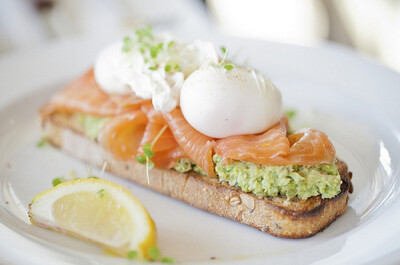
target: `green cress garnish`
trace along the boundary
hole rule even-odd
[[[182,71],[181,67],[177,64],[176,64],[174,68],[174,69],[178,71]]]
[[[100,198],[103,198],[104,196],[104,189],[101,189],[97,191],[97,196],[98,194]]]
[[[47,139],[44,138],[42,139],[38,142],[37,142],[36,146],[40,148],[41,148],[45,147],[47,143]]]
[[[152,149],[161,136],[168,127],[167,125],[164,125],[160,131],[158,133],[151,143],[147,143],[142,146],[143,150],[143,155],[138,155],[137,154],[136,159],[139,163],[147,165],[146,166],[146,173],[148,184],[150,184],[149,173],[149,169],[153,168],[154,167],[154,163],[151,159],[154,155],[154,151],[153,153]]]
[[[157,260],[159,258],[160,254],[160,253],[159,249],[155,246],[154,246],[150,248],[149,249],[148,254],[151,260]]]
[[[171,257],[163,257],[162,259],[161,257],[161,262],[167,264],[174,264],[174,259]]]
[[[150,47],[150,52],[151,58],[155,59],[160,51],[163,49],[163,44],[162,42],[157,45],[153,46]]]
[[[133,44],[133,43],[132,39],[128,36],[126,36],[125,38],[124,36],[123,43],[122,51],[125,52],[130,52],[132,48]]]
[[[142,55],[145,63],[150,65],[147,69],[154,71],[158,70],[160,65],[157,59],[162,52],[170,52],[169,50],[176,44],[172,40],[167,43],[157,42],[152,33],[152,29],[151,25],[141,29],[137,29],[135,32],[136,36],[132,38],[127,35],[123,40],[122,52],[126,53],[130,52],[134,49],[137,49]],[[173,70],[174,72],[178,71],[182,71],[181,67],[177,64],[171,64],[171,62],[165,62],[166,64],[164,68],[165,72],[169,72]]]
[[[231,64],[226,64],[225,61],[226,63],[226,58],[228,53],[228,49],[223,46],[220,47],[220,48],[223,53],[223,56],[219,64],[214,64],[214,66],[219,67],[219,66],[223,66],[226,70],[231,70],[235,67]]]
[[[286,110],[284,111],[286,115],[288,118],[289,119],[293,119],[296,115],[296,111],[292,109],[288,110]]]
[[[54,187],[66,181],[64,178],[58,177],[60,178],[54,178],[52,181],[53,187]]]
[[[157,246],[153,246],[149,248],[148,253],[147,253],[149,258],[145,261],[160,261],[161,263],[170,264],[174,264],[175,260],[171,257],[161,257],[161,253],[158,247]],[[126,258],[129,260],[134,260],[138,259],[139,255],[137,251],[133,250],[131,250],[126,253]]]
[[[128,258],[126,259],[132,260],[137,259],[138,255],[138,252],[133,250],[129,251],[128,250],[126,257]]]
[[[147,27],[141,29],[137,29],[135,32],[138,38],[139,43],[140,42],[144,42],[146,39],[153,40],[152,30],[152,26],[148,25]]]
[[[53,179],[52,181],[53,187],[64,182],[72,180],[80,179],[75,171],[71,170],[68,177],[64,178],[65,177],[58,177]],[[99,177],[98,177],[93,174],[93,170],[92,165],[86,165],[87,177],[88,178],[99,179]],[[101,179],[103,176],[107,166],[107,162],[104,162],[101,170],[100,177]],[[99,190],[98,192],[101,197],[103,196],[100,193],[104,192],[104,190]]]

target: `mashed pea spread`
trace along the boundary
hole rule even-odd
[[[100,117],[89,115],[80,114],[76,114],[75,117],[78,121],[83,127],[85,131],[85,134],[91,139],[96,139],[100,130],[109,119],[110,118],[104,117]]]
[[[193,171],[199,174],[203,175],[207,175],[204,170],[187,158],[184,158],[180,159],[176,162],[175,163],[173,168],[177,171],[182,173],[186,172]]]
[[[336,166],[326,164],[311,166],[288,165],[282,166],[274,166],[258,165],[253,163],[240,161],[234,161],[227,165],[221,165],[221,159],[218,155],[214,155],[213,159],[216,165],[215,168],[218,178],[221,182],[226,181],[232,186],[239,188],[245,192],[250,192],[259,196],[284,196],[289,199],[297,196],[299,199],[306,199],[310,197],[320,195],[324,198],[332,198],[340,192],[340,186],[342,182],[338,170]],[[175,162],[174,169],[180,172],[194,171],[200,173],[201,169],[187,158]]]
[[[257,195],[264,196],[273,196],[282,195],[289,199],[296,196],[301,199],[306,199],[312,196],[320,195],[324,198],[331,198],[337,195],[340,191],[341,180],[340,175],[336,166],[326,164],[311,166],[290,165],[278,166],[273,166],[259,165],[248,162],[238,161],[234,161],[227,165],[221,165],[221,159],[218,155],[214,155],[213,159],[216,165],[215,170],[220,181],[227,181],[231,186],[235,186],[240,188],[245,192],[251,192]]]

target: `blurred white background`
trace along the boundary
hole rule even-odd
[[[208,34],[215,32],[247,38],[254,38],[306,46],[329,45],[333,42],[348,46],[366,55],[374,58],[391,68],[400,72],[400,0],[240,0],[75,0],[0,0],[0,55],[41,45],[47,42],[84,37],[96,37],[123,32],[148,24],[153,25],[156,29],[171,31],[182,37],[206,39]]]

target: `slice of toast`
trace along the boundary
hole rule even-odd
[[[305,200],[299,200],[293,199],[289,201],[282,197],[258,197],[250,193],[245,193],[225,183],[220,183],[218,180],[191,173],[180,173],[174,170],[166,170],[154,168],[150,172],[150,185],[148,185],[144,166],[134,161],[118,161],[97,142],[86,137],[83,132],[83,128],[71,118],[71,115],[58,113],[45,117],[42,121],[42,134],[50,143],[83,160],[100,167],[107,161],[107,171],[174,198],[211,213],[225,217],[250,226],[278,237],[293,238],[302,238],[311,236],[322,230],[345,212],[349,195],[351,191],[351,172],[349,172],[345,163],[339,160],[337,162],[342,181],[341,192],[332,199],[323,199],[319,196],[312,197]]]

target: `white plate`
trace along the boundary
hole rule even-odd
[[[400,176],[400,117],[399,113],[400,79],[399,75],[341,48],[309,48],[236,39],[215,39],[216,43],[230,44],[230,50],[242,54],[236,60],[248,60],[250,65],[269,75],[281,90],[286,106],[295,107],[300,112],[297,124],[310,126],[325,131],[336,144],[338,156],[347,162],[353,174],[354,193],[350,197],[348,211],[324,231],[311,238],[299,240],[279,239],[232,221],[221,218],[191,207],[181,202],[145,189],[109,174],[104,177],[126,186],[144,203],[157,225],[159,246],[165,256],[172,256],[180,263],[189,264],[214,262],[234,264],[294,264],[353,264],[378,263],[395,264],[400,259],[400,202],[399,198]],[[28,204],[36,194],[50,187],[52,178],[68,174],[73,169],[80,176],[85,177],[85,164],[51,147],[37,148],[36,143],[40,138],[37,127],[36,111],[54,92],[62,88],[67,82],[85,71],[92,63],[99,49],[104,46],[105,41],[86,41],[55,43],[42,49],[3,57],[0,61],[1,88],[0,107],[0,196],[0,263],[31,264],[126,264],[126,260],[107,256],[98,248],[84,242],[30,225],[27,215]]]

